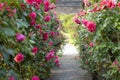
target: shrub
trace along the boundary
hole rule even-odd
[[[115,0],[111,0],[105,1],[107,0],[103,0],[98,3],[93,4],[89,6],[86,6],[85,9],[78,13],[77,16],[78,17],[81,19],[81,23],[79,26],[79,38],[77,38],[77,44],[79,41],[79,46],[81,61],[80,59],[81,64],[81,68],[82,67],[86,70],[92,74],[93,78],[93,80],[119,80],[120,76],[120,53],[119,55],[120,49],[120,28],[120,20],[119,13],[120,9],[118,5],[116,4],[120,3]]]
[[[61,26],[61,25],[56,15],[51,11],[53,8],[54,0],[51,1],[47,0],[46,1],[40,0],[14,0],[0,0],[1,1],[0,6],[0,80],[26,80],[36,78],[39,80],[38,78],[43,79],[49,77],[50,71],[53,66],[59,66],[59,64],[60,63],[56,62],[55,63],[57,54],[56,53],[59,49],[61,44],[63,43],[64,39],[60,32]],[[49,15],[49,20],[44,20],[45,16],[46,16]],[[47,60],[47,55],[50,54],[49,57],[51,59]],[[48,44],[52,41],[51,45]],[[53,34],[54,32],[54,36]]]

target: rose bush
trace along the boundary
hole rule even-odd
[[[120,11],[119,4],[120,2],[116,0],[102,0],[97,3],[89,5],[89,6],[87,5],[91,3],[90,2],[89,0],[85,0],[87,1],[85,5],[86,7],[78,13],[75,15],[81,21],[81,25],[80,23],[78,33],[79,37],[77,35],[76,37],[78,46],[79,46],[80,53],[80,57],[81,67],[91,73],[93,80],[119,80],[120,78],[120,53],[119,55],[120,49]]]
[[[55,9],[55,4],[53,7],[53,5],[55,2],[55,0],[0,0],[1,1],[0,4],[0,80],[41,80],[46,78],[49,77],[51,68],[55,66],[59,66],[60,65],[58,60],[59,60],[57,55],[56,53],[60,48],[60,47],[64,40],[64,37],[60,34],[61,25],[55,13],[51,11],[54,7]],[[49,52],[50,53],[49,57],[48,57]],[[49,59],[48,61],[47,56]],[[52,31],[52,35],[51,33]]]

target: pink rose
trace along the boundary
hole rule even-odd
[[[35,0],[36,3],[41,4],[42,2],[42,0]]]
[[[11,9],[8,5],[6,8],[7,11],[10,11]]]
[[[115,8],[116,6],[116,1],[114,0],[109,0],[107,3],[107,7],[111,9]]]
[[[34,19],[35,19],[37,15],[36,16],[36,12],[31,12],[30,15],[31,18]]]
[[[115,66],[119,64],[118,60],[115,60],[112,64],[112,66]]]
[[[79,19],[77,17],[73,17],[75,18],[73,19],[75,23],[80,24],[81,23]]]
[[[49,8],[52,9],[56,8],[56,6],[53,2],[52,4],[50,4]]]
[[[49,33],[53,36],[55,36],[55,32],[53,31],[52,31]]]
[[[53,45],[53,42],[51,40],[48,45],[51,46]]]
[[[120,8],[120,2],[118,2],[118,8]]]
[[[90,5],[89,0],[83,0],[83,1],[86,7],[87,5],[89,8]]]
[[[27,0],[25,1],[29,4],[33,4],[35,0]]]
[[[38,47],[34,47],[33,49],[32,47],[32,51],[35,55],[38,51]]]
[[[48,15],[44,17],[44,21],[49,22],[51,20],[51,16],[49,15]]]
[[[0,11],[3,9],[4,5],[3,3],[0,3]]]
[[[44,3],[44,7],[48,7],[50,5],[50,1],[49,0],[45,0]]]
[[[31,27],[32,26],[36,24],[36,21],[33,19],[30,23]]]
[[[15,77],[11,76],[10,76],[8,80],[15,80]]]
[[[49,36],[49,34],[47,32],[43,34],[43,38],[45,41],[48,40]]]
[[[90,21],[87,23],[87,27],[88,31],[93,32],[95,32],[96,28],[96,23]]]
[[[41,79],[37,76],[33,76],[31,80],[39,80]]]
[[[24,55],[22,53],[18,53],[14,58],[14,60],[18,63],[22,62],[24,59]]]
[[[26,36],[22,35],[24,34],[18,33],[16,35],[16,40],[19,42],[24,41],[26,38]]]
[[[88,21],[84,19],[83,19],[82,18],[82,22],[86,27],[88,23]]]
[[[42,28],[40,24],[37,24],[36,27],[37,29]]]
[[[94,43],[92,42],[89,44],[92,48],[94,45]]]

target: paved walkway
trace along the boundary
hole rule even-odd
[[[84,73],[85,73],[82,69],[81,70],[79,66],[81,65],[78,63],[78,58],[79,60],[78,55],[76,52],[75,54],[70,52],[75,51],[75,48],[69,44],[68,44],[63,48],[65,48],[63,52],[64,52],[64,54],[62,58],[60,59],[60,63],[61,63],[60,67],[52,70],[52,74],[50,79],[47,80],[90,80],[88,79],[84,79]],[[67,51],[71,53],[69,55],[67,52]]]

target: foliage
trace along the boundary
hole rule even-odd
[[[45,0],[49,2],[44,2],[41,0],[43,2],[39,3],[35,2],[31,4],[27,3],[26,4],[26,0],[0,0],[1,1],[3,1],[0,4],[0,80],[29,80],[33,77],[39,76],[41,78],[39,79],[44,79],[48,77],[49,77],[50,72],[51,68],[55,66],[59,66],[59,64],[58,57],[56,53],[59,49],[64,40],[64,39],[60,32],[61,26],[61,25],[56,15],[51,10],[56,7],[55,6],[52,2],[53,0],[50,2],[47,0]]]
[[[119,2],[113,2],[116,0],[108,0],[108,1],[104,3],[105,0],[103,0],[94,5],[86,6],[85,9],[78,13],[76,17],[81,19],[81,24],[79,25],[79,29],[78,34],[79,32],[79,37],[80,38],[76,37],[77,41],[75,42],[79,45],[80,55],[81,61],[80,59],[81,65],[81,67],[91,73],[93,80],[119,80],[120,76],[120,53],[119,55],[120,49],[120,13],[119,15],[120,7]],[[110,4],[112,5],[109,5]]]
[[[73,20],[73,18],[74,14],[59,14],[58,16],[61,22],[63,27],[62,30],[63,35],[65,35],[67,40],[68,40],[68,43],[70,43],[74,44],[75,40],[75,38],[73,37],[77,36],[77,28],[75,27],[79,26],[75,24]]]

